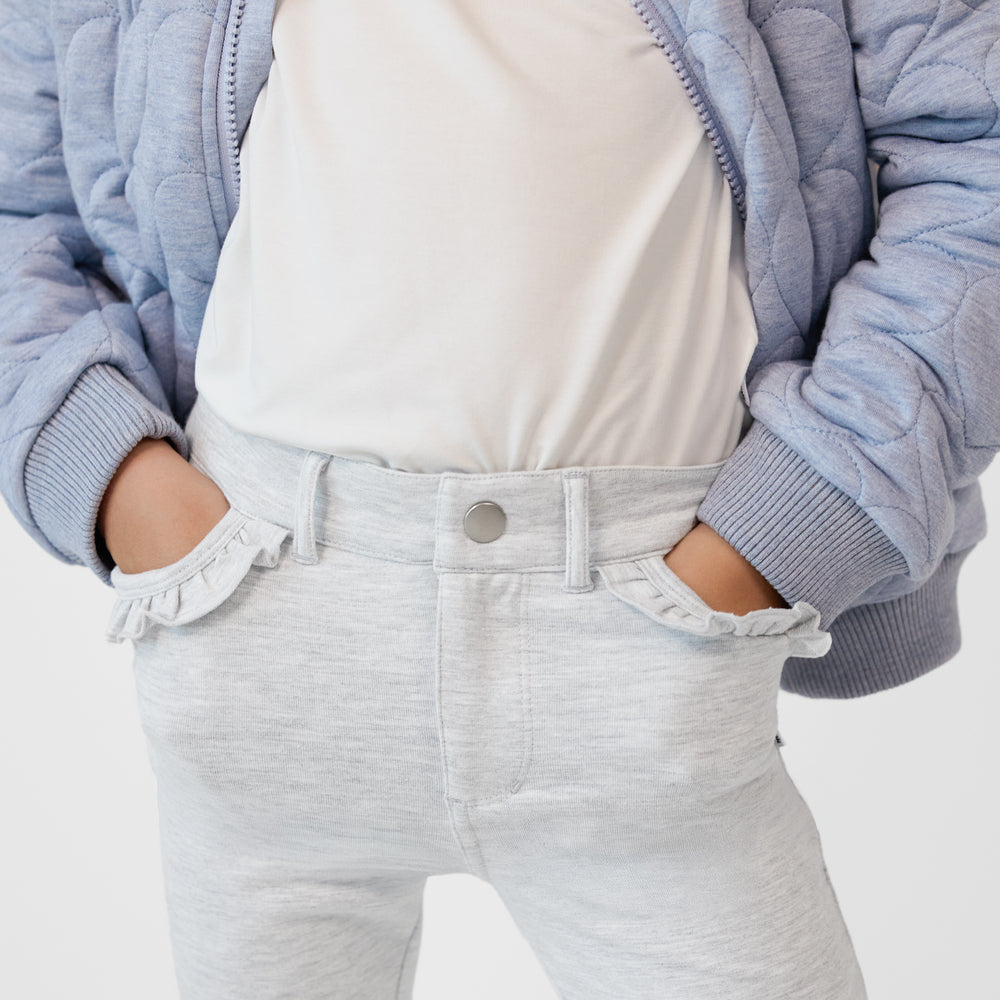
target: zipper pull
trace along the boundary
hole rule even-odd
[[[785,741],[781,738],[780,732],[776,731],[775,740],[775,744],[779,747],[785,746]]]

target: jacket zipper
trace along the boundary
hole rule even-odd
[[[677,73],[705,128],[723,172],[733,193],[741,219],[746,222],[746,208],[744,183],[726,137],[715,121],[710,101],[680,55],[680,48],[675,34],[658,8],[644,0],[629,0],[631,5],[641,17],[657,43],[661,47]]]
[[[231,204],[229,208],[230,220],[234,216],[239,197],[240,179],[239,146],[236,123],[236,86],[237,52],[242,21],[247,0],[235,0],[235,6],[229,15],[233,20],[233,28],[224,64],[225,82],[224,90],[225,108],[224,154],[227,158],[230,168],[231,196]]]

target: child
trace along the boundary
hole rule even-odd
[[[939,15],[938,3],[771,5],[764,11],[717,3],[434,0],[417,8],[244,0],[205,11],[165,0],[120,5],[10,0],[0,12],[5,158],[0,176],[5,261],[3,495],[28,532],[60,559],[87,565],[116,592],[107,638],[133,640],[139,708],[156,777],[175,964],[182,998],[409,996],[419,947],[422,883],[432,873],[468,871],[494,884],[563,997],[865,998],[865,985],[824,864],[814,820],[783,766],[775,721],[778,687],[817,697],[854,697],[910,681],[958,650],[955,586],[961,562],[986,530],[977,479],[1000,445],[997,360],[990,336],[998,299],[995,3]],[[875,232],[866,157],[880,163],[880,225]]]

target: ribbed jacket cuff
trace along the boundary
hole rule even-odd
[[[946,662],[960,651],[961,641],[957,589],[959,570],[972,548],[945,556],[936,571],[917,590],[890,601],[863,605],[845,610],[830,629],[833,641],[829,652],[821,658],[790,657],[785,663],[781,679],[782,689],[805,696],[819,698],[850,698],[868,695],[909,682]]]
[[[697,516],[736,548],[775,588],[790,605],[802,599],[820,611],[821,627],[828,628],[841,612],[870,587],[889,576],[906,572],[905,559],[872,518],[852,499],[819,474],[807,462],[759,421],[754,422],[721,470],[698,509]]]
[[[122,461],[142,438],[168,438],[185,460],[189,458],[188,441],[178,420],[152,404],[114,365],[98,362],[82,372],[61,404],[41,429],[27,457],[24,472],[24,484],[31,515],[48,540],[71,561],[85,564],[108,586],[114,563],[103,544],[98,548],[96,533],[97,514],[106,489]]]

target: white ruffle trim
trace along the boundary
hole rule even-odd
[[[820,629],[820,612],[803,600],[788,608],[763,608],[740,614],[714,610],[665,566],[661,555],[657,555],[597,567],[608,588],[623,600],[655,620],[694,634],[708,636],[786,636],[790,645],[789,655],[815,657],[823,655],[830,649],[832,635]]]
[[[252,565],[272,567],[278,563],[282,544],[291,529],[231,508],[196,547],[179,560],[167,566],[133,574],[122,573],[116,565],[111,572],[111,581],[117,596],[105,632],[106,641],[120,643],[125,639],[140,639],[153,624],[180,625],[190,622],[221,605],[236,590]]]

